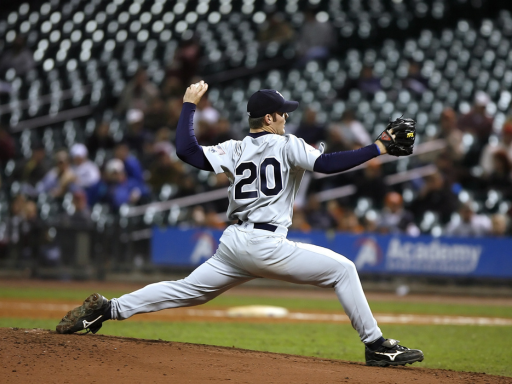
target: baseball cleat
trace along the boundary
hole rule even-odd
[[[394,366],[410,364],[423,361],[424,355],[421,350],[407,348],[398,344],[400,340],[388,339],[376,350],[374,351],[365,346],[366,365],[373,366],[386,367],[390,365]]]
[[[87,333],[91,332],[95,335],[102,326],[102,322],[105,321],[105,313],[110,307],[110,301],[98,293],[95,293],[86,298],[82,305],[68,312],[62,319],[56,328],[57,333],[64,334],[69,334],[84,330],[87,330]]]

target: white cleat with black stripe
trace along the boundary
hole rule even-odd
[[[366,365],[385,367],[390,365],[395,366],[406,366],[404,365],[423,361],[424,355],[421,350],[407,348],[398,344],[399,340],[387,339],[380,347],[375,350],[371,350],[367,345],[365,348]]]

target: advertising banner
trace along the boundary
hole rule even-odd
[[[331,249],[353,261],[360,273],[370,273],[445,276],[512,278],[512,238],[456,238],[421,236],[416,237],[364,234],[357,235],[317,231],[306,233],[290,231],[287,238],[292,241],[313,244]],[[222,231],[218,230],[199,229],[160,228],[154,227],[152,239],[152,260],[155,265],[162,265],[188,268],[200,265],[215,253]]]

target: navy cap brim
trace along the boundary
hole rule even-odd
[[[283,105],[277,112],[292,112],[296,110],[298,108],[299,102],[295,101],[285,101],[285,103]]]

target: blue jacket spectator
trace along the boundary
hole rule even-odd
[[[149,198],[149,189],[145,184],[135,179],[127,177],[124,167],[123,162],[118,159],[111,159],[106,166],[106,179],[99,187],[98,195],[100,200],[109,204],[114,211],[118,211],[123,204],[128,204],[132,205],[147,202]]]
[[[136,157],[130,154],[128,145],[124,142],[120,142],[115,148],[114,153],[114,157],[122,161],[127,178],[134,179],[143,184],[144,184],[143,169],[142,165]]]

